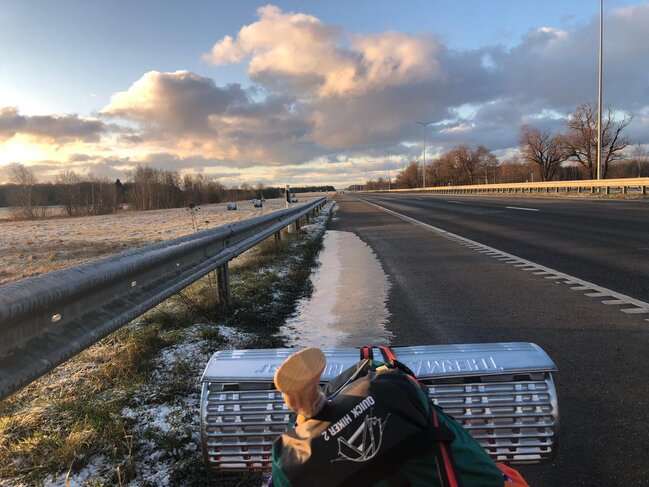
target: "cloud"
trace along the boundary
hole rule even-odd
[[[282,12],[278,7],[269,5],[258,9],[259,20],[240,29],[236,39],[226,36],[215,44],[210,52],[202,56],[206,61],[214,65],[240,62],[248,58],[248,74],[253,81],[280,89],[296,90],[304,96],[343,96],[363,93],[376,88],[434,78],[440,75],[435,57],[441,47],[431,38],[395,32],[371,35],[346,35],[341,29],[323,24],[320,20],[313,16],[300,13]]]
[[[145,74],[125,91],[115,94],[108,105],[101,112],[105,116],[118,118],[139,123],[139,133],[128,136],[124,142],[156,143],[162,142],[182,156],[200,153],[213,159],[236,160],[241,166],[264,161],[270,164],[282,164],[288,160],[296,163],[310,156],[310,141],[306,135],[309,131],[309,123],[294,112],[295,99],[289,96],[272,94],[258,102],[238,84],[231,84],[219,88],[212,79],[187,71],[165,72],[152,71]]]
[[[76,115],[43,115],[31,116],[21,115],[17,108],[11,107],[0,108],[0,142],[8,140],[19,134],[27,136],[34,139],[61,144],[78,141],[89,142],[99,141],[101,135],[107,131],[113,128],[98,120],[81,118]]]
[[[149,72],[124,92],[114,96],[104,113],[139,122],[150,140],[174,139],[175,150],[183,159],[199,152],[209,159],[238,168],[308,166],[317,160],[339,161],[338,157],[382,160],[384,147],[400,147],[404,157],[421,157],[421,130],[416,121],[433,121],[426,131],[430,155],[460,143],[479,144],[500,152],[516,148],[519,129],[525,122],[561,131],[566,116],[579,104],[595,94],[597,23],[593,21],[570,31],[544,25],[529,31],[515,47],[489,46],[471,50],[451,50],[433,36],[388,31],[364,36],[348,32],[305,13],[285,12],[274,5],[258,8],[258,20],[219,40],[203,58],[214,67],[231,63],[245,63],[254,88],[245,90],[238,85],[219,86],[212,80],[183,70],[172,73]],[[613,11],[606,20],[611,51],[609,77],[620,77],[606,92],[611,103],[623,110],[641,110],[646,103],[647,77],[643,67],[649,62],[649,55],[638,42],[625,41],[623,32],[632,32],[641,41],[649,43],[649,35],[642,26],[649,22],[649,6],[645,5],[628,11]],[[329,164],[342,173],[351,169],[340,163]],[[629,53],[639,59],[639,63],[628,63]]]
[[[83,162],[88,161],[93,159],[93,156],[87,154],[75,153],[68,156],[68,162],[73,162],[71,163],[79,162]]]
[[[541,25],[530,30],[512,47],[489,45],[469,50],[451,50],[435,35],[394,32],[359,34],[326,23],[309,13],[285,12],[273,5],[258,8],[258,19],[217,41],[203,59],[216,68],[216,79],[188,71],[148,71],[122,91],[114,94],[98,120],[81,118],[75,115],[28,117],[11,108],[0,111],[0,141],[19,135],[96,144],[93,151],[87,147],[71,148],[69,153],[88,154],[92,159],[67,162],[103,170],[108,174],[146,163],[164,168],[220,174],[231,182],[256,181],[333,182],[358,181],[364,172],[391,170],[422,153],[421,128],[416,121],[433,121],[426,130],[428,156],[461,143],[480,144],[506,155],[516,148],[520,127],[525,123],[561,131],[566,116],[580,103],[596,98],[598,21],[594,19],[569,30]],[[641,142],[649,143],[649,49],[649,3],[611,11],[606,15],[604,89],[605,101],[621,111],[634,111],[637,115],[627,132]],[[243,62],[252,84],[247,89],[237,84],[218,84],[218,66]],[[394,150],[392,158],[385,158],[385,148]]]
[[[102,110],[102,114],[141,122],[149,129],[156,132],[161,136],[172,134],[191,134],[200,135],[209,133],[210,127],[209,118],[213,116],[226,117],[237,105],[249,103],[249,99],[239,85],[234,84],[223,87],[217,87],[213,80],[185,71],[166,73],[152,71],[145,74],[127,90],[113,95],[109,104]]]

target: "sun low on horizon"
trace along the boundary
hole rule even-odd
[[[486,147],[501,159],[516,157],[521,126],[531,123],[545,129],[560,130],[576,105],[596,100],[599,2],[536,2],[494,1],[479,20],[472,14],[476,2],[464,0],[402,3],[391,2],[327,2],[321,5],[292,1],[270,4],[250,2],[138,2],[134,5],[109,2],[1,2],[0,49],[0,183],[8,183],[11,164],[21,163],[32,170],[40,182],[54,181],[63,170],[115,180],[142,165],[185,173],[200,173],[226,185],[257,184],[326,184],[341,187],[401,170],[411,161],[429,160],[459,144]],[[634,114],[627,134],[637,145],[649,144],[649,101],[647,87],[649,1],[605,1],[605,102],[620,113]],[[423,143],[420,121],[427,122]]]

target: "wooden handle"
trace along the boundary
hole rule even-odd
[[[275,386],[282,393],[287,406],[298,414],[298,424],[313,417],[321,410],[325,403],[325,396],[319,385],[320,377],[326,364],[326,358],[323,352],[317,348],[306,348],[288,357],[277,370],[274,377]]]

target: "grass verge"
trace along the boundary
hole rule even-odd
[[[81,486],[136,485],[140,486],[259,485],[261,477],[253,475],[229,475],[216,477],[205,469],[199,447],[199,423],[200,375],[212,352],[222,348],[262,348],[283,346],[277,332],[293,310],[298,299],[311,293],[310,272],[317,262],[328,211],[297,235],[285,235],[279,246],[270,238],[231,263],[232,302],[226,307],[218,301],[214,276],[207,276],[129,325],[121,329],[0,404],[0,486]]]

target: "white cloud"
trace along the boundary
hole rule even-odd
[[[219,85],[215,80],[189,71],[147,72],[126,89],[113,96],[101,116],[118,120],[121,128],[101,120],[66,116],[22,117],[16,110],[0,112],[0,138],[38,136],[97,144],[97,152],[76,148],[78,153],[95,155],[109,169],[147,162],[169,168],[205,170],[250,181],[309,177],[324,182],[357,180],[360,164],[382,170],[385,166],[384,148],[396,146],[403,161],[421,155],[421,129],[416,120],[433,121],[426,134],[431,154],[460,143],[480,144],[504,154],[516,146],[521,124],[529,122],[544,128],[562,128],[563,117],[580,103],[596,98],[597,20],[567,31],[548,26],[531,29],[515,47],[490,46],[466,51],[451,51],[435,37],[390,31],[368,35],[347,32],[306,13],[284,12],[274,5],[258,8],[259,19],[216,42],[203,59],[215,66],[244,62],[253,87],[244,90],[239,84]],[[649,63],[649,4],[611,11],[606,18],[604,100],[620,110],[632,110],[639,114],[628,133],[648,143],[649,77],[646,67]],[[99,162],[76,160],[76,164]],[[104,139],[112,133],[109,145]]]
[[[29,116],[20,114],[16,107],[0,107],[0,142],[13,138],[17,135],[21,135],[40,140],[62,144],[77,141],[91,142],[98,141],[102,134],[112,128],[98,120],[81,118],[76,115],[35,115]]]
[[[439,75],[438,70],[439,66],[435,58],[440,49],[433,39],[396,32],[371,35],[347,35],[338,28],[325,25],[315,17],[299,13],[284,13],[275,5],[258,8],[260,20],[252,24],[241,28],[235,41],[231,36],[226,36],[216,43],[204,59],[215,65],[240,62],[249,57],[248,73],[252,80],[277,88],[288,87],[299,90],[304,95],[321,97],[359,94],[371,89],[434,78]]]

